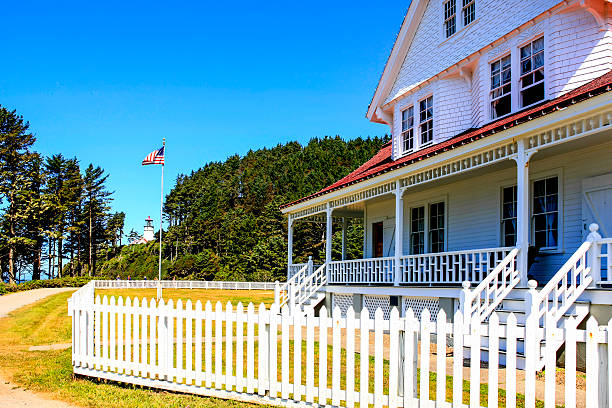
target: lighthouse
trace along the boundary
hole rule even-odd
[[[145,220],[143,239],[146,242],[153,241],[154,239],[154,230],[153,221],[150,216]]]

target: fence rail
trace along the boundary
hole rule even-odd
[[[174,280],[164,280],[160,281],[154,280],[97,280],[93,282],[95,289],[156,289],[161,282],[162,289],[213,289],[236,290],[274,290],[275,286],[275,282],[250,282],[228,281],[196,281]]]
[[[377,407],[433,406],[432,400],[447,401],[447,407],[463,407],[466,399],[471,407],[480,407],[481,398],[487,398],[489,408],[498,406],[500,376],[505,375],[505,406],[512,408],[518,405],[533,408],[536,403],[536,370],[525,371],[525,396],[516,393],[517,359],[525,358],[529,367],[534,367],[537,355],[534,342],[527,342],[525,328],[517,325],[516,316],[510,315],[507,324],[501,325],[495,311],[486,324],[474,319],[466,331],[461,311],[457,311],[452,323],[448,323],[446,313],[441,309],[434,324],[427,309],[418,321],[410,309],[404,318],[393,308],[390,320],[384,321],[381,309],[371,320],[366,309],[357,317],[351,307],[344,319],[337,307],[330,318],[324,306],[318,318],[310,308],[305,315],[298,313],[290,315],[287,306],[279,310],[275,303],[269,310],[262,303],[256,311],[254,304],[236,306],[196,302],[168,301],[107,297],[92,299],[88,290],[86,295],[73,297],[68,307],[73,323],[72,358],[74,373],[163,389],[281,405],[312,404],[353,407],[358,403],[361,408],[372,404]],[[601,364],[607,357],[612,320],[607,327],[599,327],[594,317],[588,321],[586,331],[577,330],[574,317],[566,327],[545,335],[566,338],[565,401],[559,401],[555,392],[556,376],[564,375],[556,371],[556,350],[546,350],[545,402],[547,407],[563,403],[568,407],[579,405],[590,407],[602,406],[610,397],[608,386],[612,364]],[[576,343],[586,343],[586,390],[580,394],[576,391]],[[485,374],[482,370],[486,371],[489,392],[481,396],[481,387],[472,385],[464,392],[464,380],[479,385]],[[486,346],[489,368],[481,369],[480,357]],[[452,345],[452,364],[447,369],[447,339]],[[517,348],[518,342],[526,342],[525,356],[521,356]],[[499,369],[503,354],[504,372]]]

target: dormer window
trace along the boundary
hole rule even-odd
[[[420,114],[420,145],[424,145],[433,141],[433,96],[431,96],[425,99],[424,99],[419,102]]]
[[[412,151],[414,147],[414,136],[413,132],[414,124],[414,110],[413,106],[412,106],[402,111],[401,115],[402,119],[401,124],[402,135],[403,151],[405,152]]]
[[[491,99],[491,119],[495,119],[510,113],[512,108],[511,99],[511,56],[508,55],[498,60],[491,63],[491,91],[490,95]]]
[[[444,5],[444,27],[446,38],[452,36],[456,31],[456,0],[448,0],[443,3]]]
[[[475,19],[475,0],[462,0],[462,5],[463,25],[464,27],[468,25],[474,21]]]
[[[525,107],[544,100],[545,96],[544,67],[544,37],[540,37],[532,42],[520,48],[520,85],[521,107]]]

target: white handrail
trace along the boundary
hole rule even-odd
[[[464,317],[469,324],[476,317],[479,322],[483,322],[497,307],[510,292],[520,281],[519,271],[516,268],[516,260],[519,250],[514,248],[473,291],[469,289],[470,285],[470,281],[464,281],[461,302],[463,309]]]
[[[309,267],[311,262],[304,264],[304,266],[287,281],[280,286],[275,294],[275,303],[278,303],[280,308],[285,305],[289,302],[291,288],[296,285],[303,281],[308,272]]]
[[[537,294],[536,299],[532,299],[531,312],[536,314],[539,320],[548,314],[553,319],[550,323],[556,324],[582,294],[592,282],[591,267],[587,265],[587,254],[594,242],[589,241],[585,241],[578,249],[566,262],[546,285]]]
[[[308,299],[322,287],[327,284],[327,263],[323,263],[318,269],[308,276],[299,284],[295,285],[293,294],[294,302],[289,306],[294,308],[294,311],[300,311],[303,304]]]

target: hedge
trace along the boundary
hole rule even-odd
[[[67,277],[56,279],[27,281],[19,284],[6,284],[0,281],[0,295],[4,294],[41,288],[70,287],[79,287],[83,286],[91,280],[94,279],[101,279],[98,277],[93,278],[86,276],[81,277]]]

